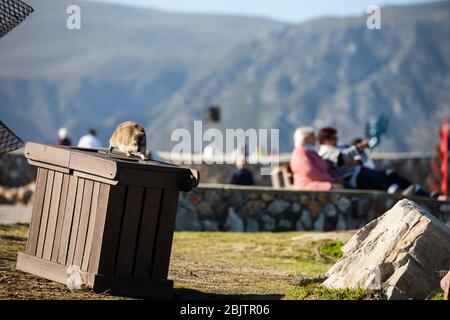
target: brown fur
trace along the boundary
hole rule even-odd
[[[111,137],[109,141],[110,146],[109,149],[110,153],[115,147],[121,151],[126,153],[129,158],[133,155],[138,155],[143,159],[147,159],[147,153],[146,138],[145,129],[140,125],[133,121],[127,121],[118,125]]]

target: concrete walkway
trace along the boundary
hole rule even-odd
[[[26,223],[30,223],[31,219],[32,211],[32,206],[18,205],[0,205],[0,224],[5,224]]]

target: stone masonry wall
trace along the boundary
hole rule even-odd
[[[22,152],[13,152],[0,155],[0,186],[13,187],[17,187],[26,185],[34,181],[36,177],[36,168],[28,164],[27,160],[24,156]]]
[[[175,228],[180,231],[244,231],[248,232],[265,231],[311,230],[322,231],[353,229],[358,229],[390,209],[402,197],[374,191],[365,192],[351,191],[312,192],[255,187],[251,188],[226,185],[202,185],[188,193],[181,193]],[[420,197],[411,197],[412,200],[427,208],[440,219],[446,223],[450,222],[450,202],[442,202]]]

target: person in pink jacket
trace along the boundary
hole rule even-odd
[[[301,127],[296,130],[294,134],[294,141],[295,147],[292,153],[290,163],[291,170],[293,174],[293,188],[305,190],[326,191],[334,188],[343,187],[340,185],[341,181],[332,170],[326,161],[321,158],[314,149],[314,145],[316,144],[316,139],[313,128],[309,127]]]

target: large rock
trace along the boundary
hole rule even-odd
[[[450,282],[450,271],[449,271],[444,278],[440,282],[442,290],[444,291],[444,298],[445,300],[449,300]]]
[[[442,271],[450,269],[450,228],[424,209],[413,202],[408,200],[401,200],[391,209],[382,216],[361,228],[343,248],[343,256],[327,273],[327,279],[323,284],[330,288],[353,288],[360,287],[364,288],[383,289],[388,299],[424,299],[440,291],[440,279]]]

